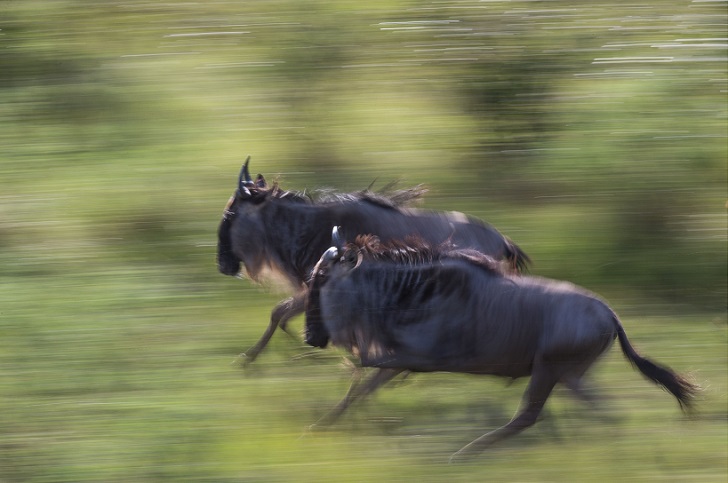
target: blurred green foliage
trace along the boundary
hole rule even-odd
[[[368,185],[373,179],[428,183],[434,189],[427,205],[473,212],[494,223],[534,255],[539,272],[598,287],[683,302],[698,307],[724,308],[726,296],[726,59],[722,28],[725,12],[714,2],[576,6],[567,2],[379,3],[360,6],[352,2],[248,2],[244,3],[52,2],[7,2],[0,39],[3,181],[6,195],[66,193],[54,206],[89,223],[109,222],[158,254],[174,251],[173,232],[211,238],[214,210],[230,189],[239,162],[248,151],[254,155],[254,168],[269,174],[282,173],[285,186],[301,189],[324,185],[352,189]],[[178,215],[190,218],[174,227],[165,207],[174,204]],[[557,247],[544,247],[539,240],[558,234]],[[579,271],[562,269],[564,259]],[[157,251],[150,235],[162,244]],[[210,223],[189,227],[194,220]]]
[[[725,2],[660,0],[595,4],[560,1],[189,2],[24,0],[3,2],[0,8],[0,375],[0,480],[15,481],[251,481],[407,479],[469,481],[488,478],[527,481],[582,481],[596,474],[602,479],[725,481],[726,472],[726,353],[728,117]],[[533,273],[570,280],[606,295],[624,316],[630,336],[654,358],[693,372],[707,389],[701,418],[692,423],[681,421],[671,401],[634,375],[616,352],[596,374],[617,405],[615,421],[605,425],[553,398],[566,439],[557,440],[541,429],[472,466],[455,470],[437,463],[472,437],[505,421],[514,410],[520,393],[481,379],[423,375],[353,414],[345,430],[299,440],[302,428],[322,414],[345,389],[334,357],[306,358],[294,365],[285,362],[295,351],[282,335],[262,357],[257,371],[244,378],[227,363],[261,333],[275,298],[215,272],[216,225],[246,154],[253,154],[252,168],[294,190],[324,186],[347,190],[402,178],[402,185],[425,183],[432,188],[424,207],[464,211],[489,221],[520,244],[535,261]]]

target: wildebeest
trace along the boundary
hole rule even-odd
[[[473,441],[453,456],[458,457],[486,447],[533,425],[556,383],[564,384],[588,401],[592,395],[582,388],[582,377],[599,356],[606,351],[617,337],[626,357],[642,374],[674,395],[684,410],[690,405],[697,387],[679,375],[639,355],[631,345],[619,320],[611,308],[594,294],[569,283],[504,272],[495,260],[475,250],[433,246],[420,240],[396,241],[385,244],[372,236],[361,236],[345,247],[334,231],[333,245],[324,253],[313,272],[306,309],[306,343],[323,348],[328,342],[345,349],[360,358],[362,366],[380,368],[378,375],[367,384],[354,388],[323,421],[330,422],[339,416],[352,401],[369,393],[401,371],[426,372],[440,371],[495,375],[513,379],[531,376],[520,412],[508,424]]]
[[[449,240],[458,246],[474,248],[495,258],[507,260],[516,269],[522,268],[530,261],[522,250],[492,227],[474,218],[457,213],[443,213],[409,209],[404,206],[421,197],[425,191],[421,186],[409,189],[378,193],[367,190],[348,194],[322,193],[306,194],[283,190],[276,184],[270,187],[260,173],[254,182],[249,173],[249,156],[241,169],[236,190],[226,206],[218,232],[217,265],[222,274],[237,276],[241,271],[241,264],[248,277],[256,281],[269,270],[283,276],[295,295],[278,303],[272,312],[269,325],[260,340],[244,354],[244,361],[252,362],[266,345],[279,325],[284,329],[289,319],[303,312],[306,282],[321,254],[330,244],[331,226],[341,226],[346,236],[368,233],[375,234],[385,241],[415,234],[434,245]]]

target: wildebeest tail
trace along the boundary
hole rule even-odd
[[[675,396],[684,411],[689,409],[694,400],[696,394],[700,389],[699,387],[682,376],[674,372],[669,368],[661,366],[638,354],[636,350],[631,345],[621,324],[618,319],[614,315],[614,321],[616,325],[619,342],[623,352],[628,359],[644,376],[665,389]]]

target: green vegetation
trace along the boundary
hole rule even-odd
[[[661,0],[590,5],[562,1],[476,2],[244,2],[52,1],[3,2],[0,23],[0,397],[0,481],[616,481],[725,481],[728,476],[728,373],[726,209],[728,100],[724,3]],[[375,395],[327,433],[307,434],[304,430],[344,394],[349,376],[334,352],[312,352],[280,333],[252,368],[244,372],[229,363],[261,334],[277,297],[256,286],[219,275],[215,267],[216,227],[241,163],[250,152],[254,169],[294,190],[328,185],[346,191],[401,178],[404,185],[426,183],[432,188],[424,207],[464,211],[488,220],[519,243],[535,261],[533,273],[571,280],[605,295],[621,315],[631,339],[647,355],[695,378],[705,389],[694,418],[683,418],[672,398],[642,379],[615,349],[595,368],[594,381],[607,400],[597,415],[559,392],[550,402],[547,420],[466,466],[447,466],[448,456],[471,439],[509,420],[525,384],[445,374],[416,375]]]

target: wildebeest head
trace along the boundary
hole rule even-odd
[[[403,235],[421,230],[431,221],[435,223],[442,220],[426,220],[427,216],[420,216],[400,209],[421,198],[426,189],[421,186],[395,191],[390,184],[376,193],[368,189],[352,193],[338,193],[328,190],[318,190],[310,194],[283,190],[275,182],[270,187],[260,173],[255,180],[249,175],[249,156],[240,172],[237,188],[225,208],[218,232],[217,264],[220,272],[227,275],[238,275],[241,271],[255,282],[270,274],[281,276],[296,290],[302,288],[326,244],[328,236],[321,230],[345,222],[352,233],[374,233],[404,231]],[[451,229],[449,225],[436,227],[437,237],[446,236]],[[386,216],[390,221],[381,221]]]
[[[259,242],[265,230],[258,212],[260,206],[271,192],[262,174],[258,175],[254,182],[249,173],[249,167],[250,156],[248,156],[241,170],[238,180],[237,188],[225,207],[218,231],[218,241],[217,262],[219,271],[226,275],[237,275],[241,270],[241,263],[245,265],[246,272],[252,279],[256,278],[264,266],[265,256],[265,244]],[[233,245],[233,239],[239,240]]]
[[[306,313],[305,342],[316,347],[326,347],[329,340],[329,335],[322,321],[320,302],[320,289],[328,280],[333,271],[340,275],[357,267],[361,262],[363,253],[353,245],[345,246],[339,227],[334,227],[332,233],[332,246],[326,250],[312,271],[305,311]]]

